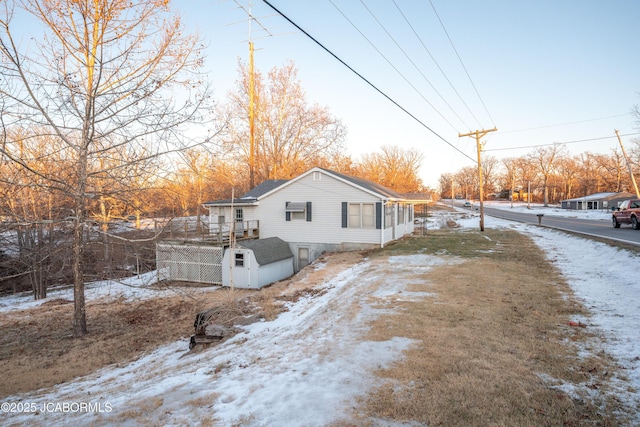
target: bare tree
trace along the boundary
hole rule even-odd
[[[73,335],[79,338],[87,333],[84,293],[85,231],[90,201],[98,196],[97,177],[116,176],[138,162],[182,147],[182,125],[203,120],[198,115],[209,98],[198,72],[201,62],[201,47],[197,38],[186,34],[178,17],[172,14],[166,0],[105,0],[90,2],[71,0],[13,0],[0,4],[0,67],[1,71],[0,92],[3,102],[3,128],[41,129],[61,143],[64,156],[72,166],[70,179],[63,180],[57,175],[31,168],[27,162],[16,154],[15,141],[5,139],[0,146],[1,153],[70,198],[73,212],[73,257],[74,309]],[[24,34],[25,28],[14,28],[13,13],[29,17],[37,23],[30,28],[43,34],[33,34],[28,44],[21,45],[19,34]],[[119,158],[119,164],[100,165],[101,158]]]
[[[43,137],[33,137],[27,131],[15,130],[6,131],[7,138],[16,143],[5,145],[12,155],[22,158],[23,164],[7,160],[2,162],[2,173],[0,173],[0,212],[10,226],[4,236],[12,235],[13,239],[2,243],[5,248],[16,246],[14,264],[22,275],[14,277],[14,281],[18,282],[28,277],[35,299],[46,298],[48,285],[53,278],[54,258],[68,251],[56,250],[56,230],[53,225],[68,215],[69,204],[62,193],[48,186],[42,174],[55,174],[62,180],[69,179],[70,166],[60,154],[61,146],[55,138]],[[17,282],[14,289],[22,289]],[[52,154],[46,156],[47,151]]]
[[[458,171],[454,176],[454,183],[458,186],[459,190],[456,191],[456,194],[463,194],[466,199],[474,197],[474,195],[479,195],[479,180],[478,178],[477,167],[467,166]]]
[[[566,199],[572,198],[574,194],[574,189],[578,186],[579,180],[579,172],[578,161],[573,157],[561,157],[557,164],[557,172],[561,180],[562,186],[561,192],[563,197]]]
[[[627,169],[624,157],[620,151],[616,149],[613,149],[611,155],[600,154],[596,154],[594,158],[601,173],[601,178],[603,182],[604,189],[618,192],[622,191],[623,185],[623,179],[628,177]]]
[[[453,174],[449,173],[445,173],[440,176],[438,180],[440,195],[440,197],[445,199],[447,198],[451,198],[455,195],[451,194],[454,190],[453,185],[454,185],[453,181],[454,179]]]
[[[503,189],[509,189],[509,197],[510,201],[514,202],[514,194],[516,190],[517,182],[517,172],[518,172],[516,159],[512,158],[508,158],[501,160],[504,167],[504,172],[502,180],[503,184]]]
[[[540,147],[535,149],[534,152],[530,153],[528,157],[536,166],[538,173],[541,175],[543,188],[544,198],[543,202],[545,207],[549,205],[549,180],[555,169],[557,160],[561,153],[561,147],[559,144],[555,144],[551,147]]]
[[[403,149],[397,146],[382,146],[380,152],[364,155],[359,163],[355,174],[361,177],[378,183],[396,191],[403,193],[418,192],[422,186],[418,173],[423,157],[421,153],[415,148],[407,149]]]
[[[492,192],[495,192],[498,178],[497,170],[499,163],[497,159],[493,156],[487,156],[482,159],[483,181],[484,186],[483,190],[483,194],[488,194]]]
[[[229,102],[222,106],[223,111],[218,115],[226,120],[227,132],[223,140],[222,148],[224,153],[239,163],[249,165],[253,153],[255,168],[256,183],[268,179],[287,179],[295,176],[316,165],[322,158],[331,157],[340,152],[347,131],[340,121],[332,117],[327,109],[316,104],[308,106],[305,93],[297,77],[297,71],[292,62],[281,68],[273,68],[265,79],[259,71],[254,74],[255,110],[255,151],[251,154],[249,130],[249,77],[246,67],[240,67],[241,78],[237,83],[237,88],[229,94]]]

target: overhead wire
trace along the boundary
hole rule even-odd
[[[262,0],[266,4],[278,14],[320,47],[332,56],[353,73],[388,100],[435,136],[444,142],[452,148],[476,164],[477,161],[459,149],[414,115],[366,78],[334,53],[297,24],[286,15],[266,0]]]
[[[558,124],[546,125],[536,127],[514,130],[510,130],[500,132],[502,133],[513,133],[529,131],[550,128],[582,123],[601,120],[604,120],[612,118],[624,117],[629,115],[629,113],[621,114],[603,117],[598,118],[581,120],[577,121],[561,123]]]
[[[361,3],[371,16],[393,42],[396,46],[403,54],[408,61],[412,64],[415,69],[452,112],[467,128],[468,126],[460,116],[446,100],[408,54],[406,52],[368,6],[364,2],[363,0],[360,0]],[[367,39],[374,49],[380,53],[394,69],[399,72],[401,75],[419,95],[426,102],[454,129],[457,129],[454,125],[450,123],[438,109],[430,103],[422,93],[401,74],[397,69],[371,42],[342,12],[333,2],[332,0],[328,0],[332,5],[341,12],[354,28]]]
[[[478,90],[466,67],[449,34],[445,27],[443,22],[433,4],[432,0],[428,0],[435,14],[455,53],[472,86],[482,105],[487,115],[492,123],[493,127],[496,127],[495,122],[488,110],[485,103]]]
[[[573,144],[574,143],[587,142],[603,140],[608,139],[617,138],[617,136],[607,136],[605,137],[601,137],[569,141],[548,143],[542,144],[538,144],[525,146],[513,147],[502,148],[490,149],[486,149],[483,151],[503,151],[520,149],[541,147],[557,145]],[[640,131],[635,133],[620,134],[621,137],[629,136],[640,135]]]
[[[394,69],[417,94],[445,121],[455,130],[455,127],[420,91],[409,81],[406,77],[374,44],[344,13],[332,0],[328,0],[333,6],[352,26],[355,30],[359,32],[364,39],[370,44],[373,49],[377,51],[380,56]],[[367,8],[366,5],[362,4]]]
[[[434,63],[451,88],[458,97],[458,98],[465,107],[470,114],[479,125],[481,121],[477,118],[451,81],[431,52],[413,26],[395,0],[392,0],[396,8],[406,23],[412,31],[415,36]],[[465,120],[459,119],[467,128],[471,128],[463,121]],[[458,114],[454,110],[454,114],[460,118]]]

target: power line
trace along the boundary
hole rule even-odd
[[[582,123],[594,121],[602,120],[627,116],[630,114],[628,113],[622,114],[603,117],[600,118],[588,119],[578,121],[562,123],[559,124],[545,125],[537,127],[527,128],[523,129],[502,131],[501,134],[509,133],[513,133],[529,131],[563,126]]]
[[[464,100],[460,94],[439,64],[415,29],[410,22],[404,13],[397,4],[395,0],[392,0],[396,8],[402,17],[422,46],[427,53],[450,86],[470,114],[475,120],[479,124],[481,123]],[[454,112],[465,126],[465,127],[470,128],[458,115],[455,111]]]
[[[549,143],[545,144],[541,144],[525,146],[513,147],[497,149],[486,149],[483,151],[503,151],[520,149],[531,148],[543,147],[548,146],[570,144],[584,142],[588,142],[616,138],[616,136],[605,136],[607,137],[602,137],[570,141]],[[640,131],[636,133],[631,133],[620,135],[621,136],[629,136],[640,135]]]
[[[396,46],[404,55],[407,60],[412,64],[414,68],[422,77],[459,120],[462,122],[465,127],[469,127],[431,82],[424,73],[411,58],[372,11],[364,2],[363,0],[359,0],[363,6],[393,42]],[[453,129],[456,129],[431,103],[427,101],[426,97],[421,93],[410,83],[409,83],[430,106],[446,121],[450,124]],[[330,0],[331,4],[334,3]]]
[[[362,80],[387,99],[434,135],[467,158],[471,160],[475,163],[477,161],[456,147],[403,107],[384,92],[359,73],[307,32],[294,22],[278,9],[266,0],[262,1],[300,31],[315,43],[341,63]]]
[[[449,41],[469,80],[477,95],[486,113],[494,126],[495,126],[495,122],[492,117],[487,108],[481,96],[467,69],[455,46],[444,25],[431,0],[429,2]]]
[[[454,125],[432,104],[428,101],[426,97],[409,81],[406,76],[399,71],[393,64],[375,45],[343,12],[332,0],[328,0],[332,5],[351,25],[378,53],[405,81],[436,113],[454,129],[456,129]],[[373,17],[373,15],[369,10],[369,12]],[[363,4],[365,8],[369,9]],[[374,15],[374,19],[376,19]],[[393,38],[389,35],[393,39]]]

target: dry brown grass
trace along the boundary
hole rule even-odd
[[[88,302],[87,307],[89,334],[81,339],[74,339],[71,334],[72,316],[72,301],[52,300],[39,307],[27,310],[0,314],[0,361],[6,375],[0,383],[0,397],[59,384],[90,373],[110,364],[126,363],[163,344],[189,336],[194,332],[193,323],[197,312],[218,305],[229,306],[229,297],[242,301],[250,293],[236,290],[235,294],[222,290],[191,295],[187,292],[174,296],[134,302]]]
[[[197,313],[209,309],[215,312],[212,322],[225,325],[244,324],[259,317],[269,320],[275,318],[282,310],[284,301],[291,301],[308,292],[315,292],[312,288],[363,257],[358,252],[333,255],[327,268],[317,269],[312,264],[296,276],[257,291],[225,288],[208,292],[195,292],[181,284],[163,284],[158,287],[175,289],[176,296],[133,302],[118,301],[104,302],[87,302],[89,334],[82,339],[74,339],[71,334],[73,305],[71,301],[56,299],[47,302],[37,308],[0,314],[0,359],[5,375],[0,384],[0,398],[66,382],[109,365],[125,364],[164,344],[185,337],[185,353],[188,349],[187,338],[194,333],[194,321]],[[327,256],[318,261],[325,262]]]
[[[457,249],[466,259],[463,264],[438,267],[421,276],[417,274],[409,291],[434,293],[436,296],[417,301],[384,300],[385,308],[395,307],[394,315],[385,315],[374,322],[368,339],[385,340],[395,336],[409,337],[419,343],[405,353],[406,358],[378,374],[387,381],[362,400],[356,416],[357,425],[372,425],[371,419],[418,422],[427,425],[466,426],[617,425],[625,423],[615,411],[621,407],[613,398],[595,402],[572,397],[542,380],[540,373],[573,384],[586,383],[592,387],[606,389],[607,373],[616,369],[612,361],[605,354],[586,360],[579,358],[574,344],[591,336],[588,328],[575,328],[568,325],[570,314],[585,314],[581,306],[564,296],[572,294],[561,276],[545,261],[541,252],[529,239],[515,232],[489,230],[483,235],[479,232],[444,232],[438,237],[405,241],[379,254],[402,253],[404,247],[422,246],[421,252],[438,252],[443,247],[437,243],[445,234],[457,233],[466,243]],[[447,251],[455,252],[453,245]]]

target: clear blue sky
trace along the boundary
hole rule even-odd
[[[255,67],[264,72],[293,60],[309,102],[325,106],[348,127],[347,150],[354,157],[377,150],[382,144],[417,148],[425,155],[420,175],[425,185],[436,186],[439,175],[475,164],[453,147],[476,159],[474,139],[457,137],[459,133],[496,126],[500,130],[487,136],[486,153],[499,158],[521,156],[533,150],[528,146],[606,137],[610,139],[568,144],[566,149],[575,154],[586,151],[606,153],[619,146],[613,130],[626,134],[640,131],[629,110],[640,101],[640,0],[366,0],[268,0],[278,9],[443,138],[449,145],[404,113],[259,0],[177,0],[172,4],[181,14],[189,30],[198,31],[208,47],[207,65],[217,98],[222,99],[237,78],[238,58],[248,60],[248,15],[239,5],[251,10],[257,21],[250,26],[256,50]],[[485,111],[432,7],[432,3],[486,107]],[[446,75],[446,79],[432,60],[425,46]],[[628,147],[635,136],[622,138]]]

